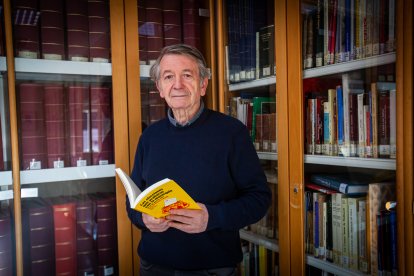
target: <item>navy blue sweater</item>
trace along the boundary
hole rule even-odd
[[[215,111],[205,109],[199,118],[189,126],[181,127],[173,126],[167,118],[148,127],[141,136],[136,153],[134,166],[131,177],[141,189],[164,178],[174,179],[197,201],[206,205],[209,215],[207,231],[197,234],[190,234],[171,228],[161,233],[150,232],[144,225],[141,214],[127,206],[128,215],[132,222],[143,231],[138,250],[140,257],[149,262],[184,270],[203,269],[234,266],[242,260],[239,229],[256,222],[264,216],[270,205],[271,193],[257,155],[246,127],[238,120]]]

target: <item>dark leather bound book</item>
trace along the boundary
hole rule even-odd
[[[67,47],[68,59],[74,61],[89,61],[89,32],[88,9],[87,0],[72,0],[70,1],[66,1],[66,23],[67,31],[66,29],[67,39]]]
[[[13,264],[13,258],[14,254],[13,245],[13,229],[12,225],[10,209],[7,207],[0,207],[0,276],[10,276],[14,275]]]
[[[161,98],[158,91],[151,89],[148,94],[149,110],[149,123],[151,124],[162,119],[166,117],[166,111],[167,109],[165,101]]]
[[[147,47],[148,51],[147,55],[149,64],[153,64],[158,57],[163,46],[163,26],[162,22],[163,16],[162,5],[162,1],[146,1],[146,19]]]
[[[113,164],[114,162],[113,144],[112,111],[111,90],[109,87],[95,86],[91,86],[90,90],[91,108],[91,130],[92,152],[92,165],[98,165]]]
[[[139,0],[137,1],[138,15],[138,22],[139,44],[139,58],[140,64],[144,65],[147,64],[148,59],[147,54],[148,49],[147,48],[147,29],[148,25],[146,21],[146,0]]]
[[[3,151],[2,134],[1,117],[0,115],[0,171],[3,171],[5,167],[4,166]]]
[[[23,83],[18,86],[19,94],[20,133],[21,151],[21,165],[23,170],[30,169],[43,169],[47,167],[46,156],[45,120],[44,109],[44,93],[42,85],[33,83]]]
[[[25,275],[53,275],[55,271],[55,250],[53,220],[52,210],[49,204],[40,198],[22,199],[22,218],[23,240],[23,259]]]
[[[45,101],[44,105],[46,130],[47,148],[47,162],[48,168],[59,168],[68,166],[66,144],[66,134],[65,129],[66,123],[65,116],[66,112],[65,97],[65,91],[63,85],[59,84],[54,85],[44,85]]]
[[[94,223],[95,207],[93,201],[87,196],[78,196],[74,198],[76,201],[76,221],[77,251],[77,265],[78,275],[96,275],[97,259],[97,253],[95,245],[94,237],[95,221]]]
[[[116,275],[118,270],[117,238],[117,229],[116,206],[116,201],[115,194],[110,193],[99,193],[94,195],[93,199],[95,204],[96,212],[96,226],[97,232],[96,241],[98,256],[98,275]]]
[[[106,0],[101,0],[99,1],[88,1],[88,7],[89,33],[90,61],[95,62],[110,62],[110,33],[109,10],[109,2]]]
[[[89,86],[80,86],[70,85],[68,88],[68,97],[69,119],[69,133],[70,155],[70,162],[71,166],[85,166],[91,164],[90,129],[90,117]]]
[[[46,59],[61,60],[65,60],[65,39],[63,8],[63,0],[39,0],[39,6],[41,14],[40,28],[41,46],[42,58]]]
[[[56,275],[77,275],[77,248],[76,225],[76,202],[71,199],[60,197],[58,198],[51,198],[51,204],[53,209],[54,227],[55,251]]]
[[[182,34],[181,11],[181,0],[163,0],[163,20],[164,42],[164,46],[167,46],[180,43],[182,42]]]
[[[200,37],[200,23],[199,10],[200,6],[199,0],[182,0],[182,8],[183,36],[184,44],[188,44],[197,48],[200,48],[201,44]]]
[[[14,20],[14,36],[15,48],[16,56],[26,58],[39,58],[40,51],[39,34],[39,19],[40,13],[38,9],[38,5],[37,0],[18,0],[14,2],[13,10]]]

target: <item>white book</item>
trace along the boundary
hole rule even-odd
[[[343,197],[341,201],[342,219],[342,267],[347,268],[349,268],[349,224],[348,203],[348,198]]]
[[[341,209],[342,202],[342,198],[345,195],[341,193],[336,193],[332,195],[332,223],[333,245],[333,259],[334,263],[338,265],[342,265],[342,249],[343,231],[342,208]]]
[[[358,214],[359,203],[360,198],[348,198],[348,209],[349,231],[349,268],[350,268],[354,270],[358,270],[358,262],[359,264],[358,255]]]
[[[367,216],[366,209],[366,198],[359,200],[358,205],[358,249],[359,269],[361,272],[368,273],[369,270],[368,259],[367,236],[366,217]]]

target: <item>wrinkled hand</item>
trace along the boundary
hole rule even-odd
[[[142,215],[143,221],[146,227],[152,232],[162,232],[166,231],[169,227],[168,222],[165,218],[156,218],[151,216],[144,213]]]
[[[169,227],[172,227],[187,233],[200,233],[205,231],[207,227],[208,223],[209,214],[207,209],[204,204],[200,203],[196,203],[201,207],[201,210],[183,209],[173,209],[169,211],[170,214],[166,218]]]

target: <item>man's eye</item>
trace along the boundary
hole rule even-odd
[[[168,75],[164,77],[165,80],[169,80],[173,79],[173,76],[172,75]]]
[[[184,74],[184,76],[187,80],[188,79],[192,78],[192,75],[190,74]]]

